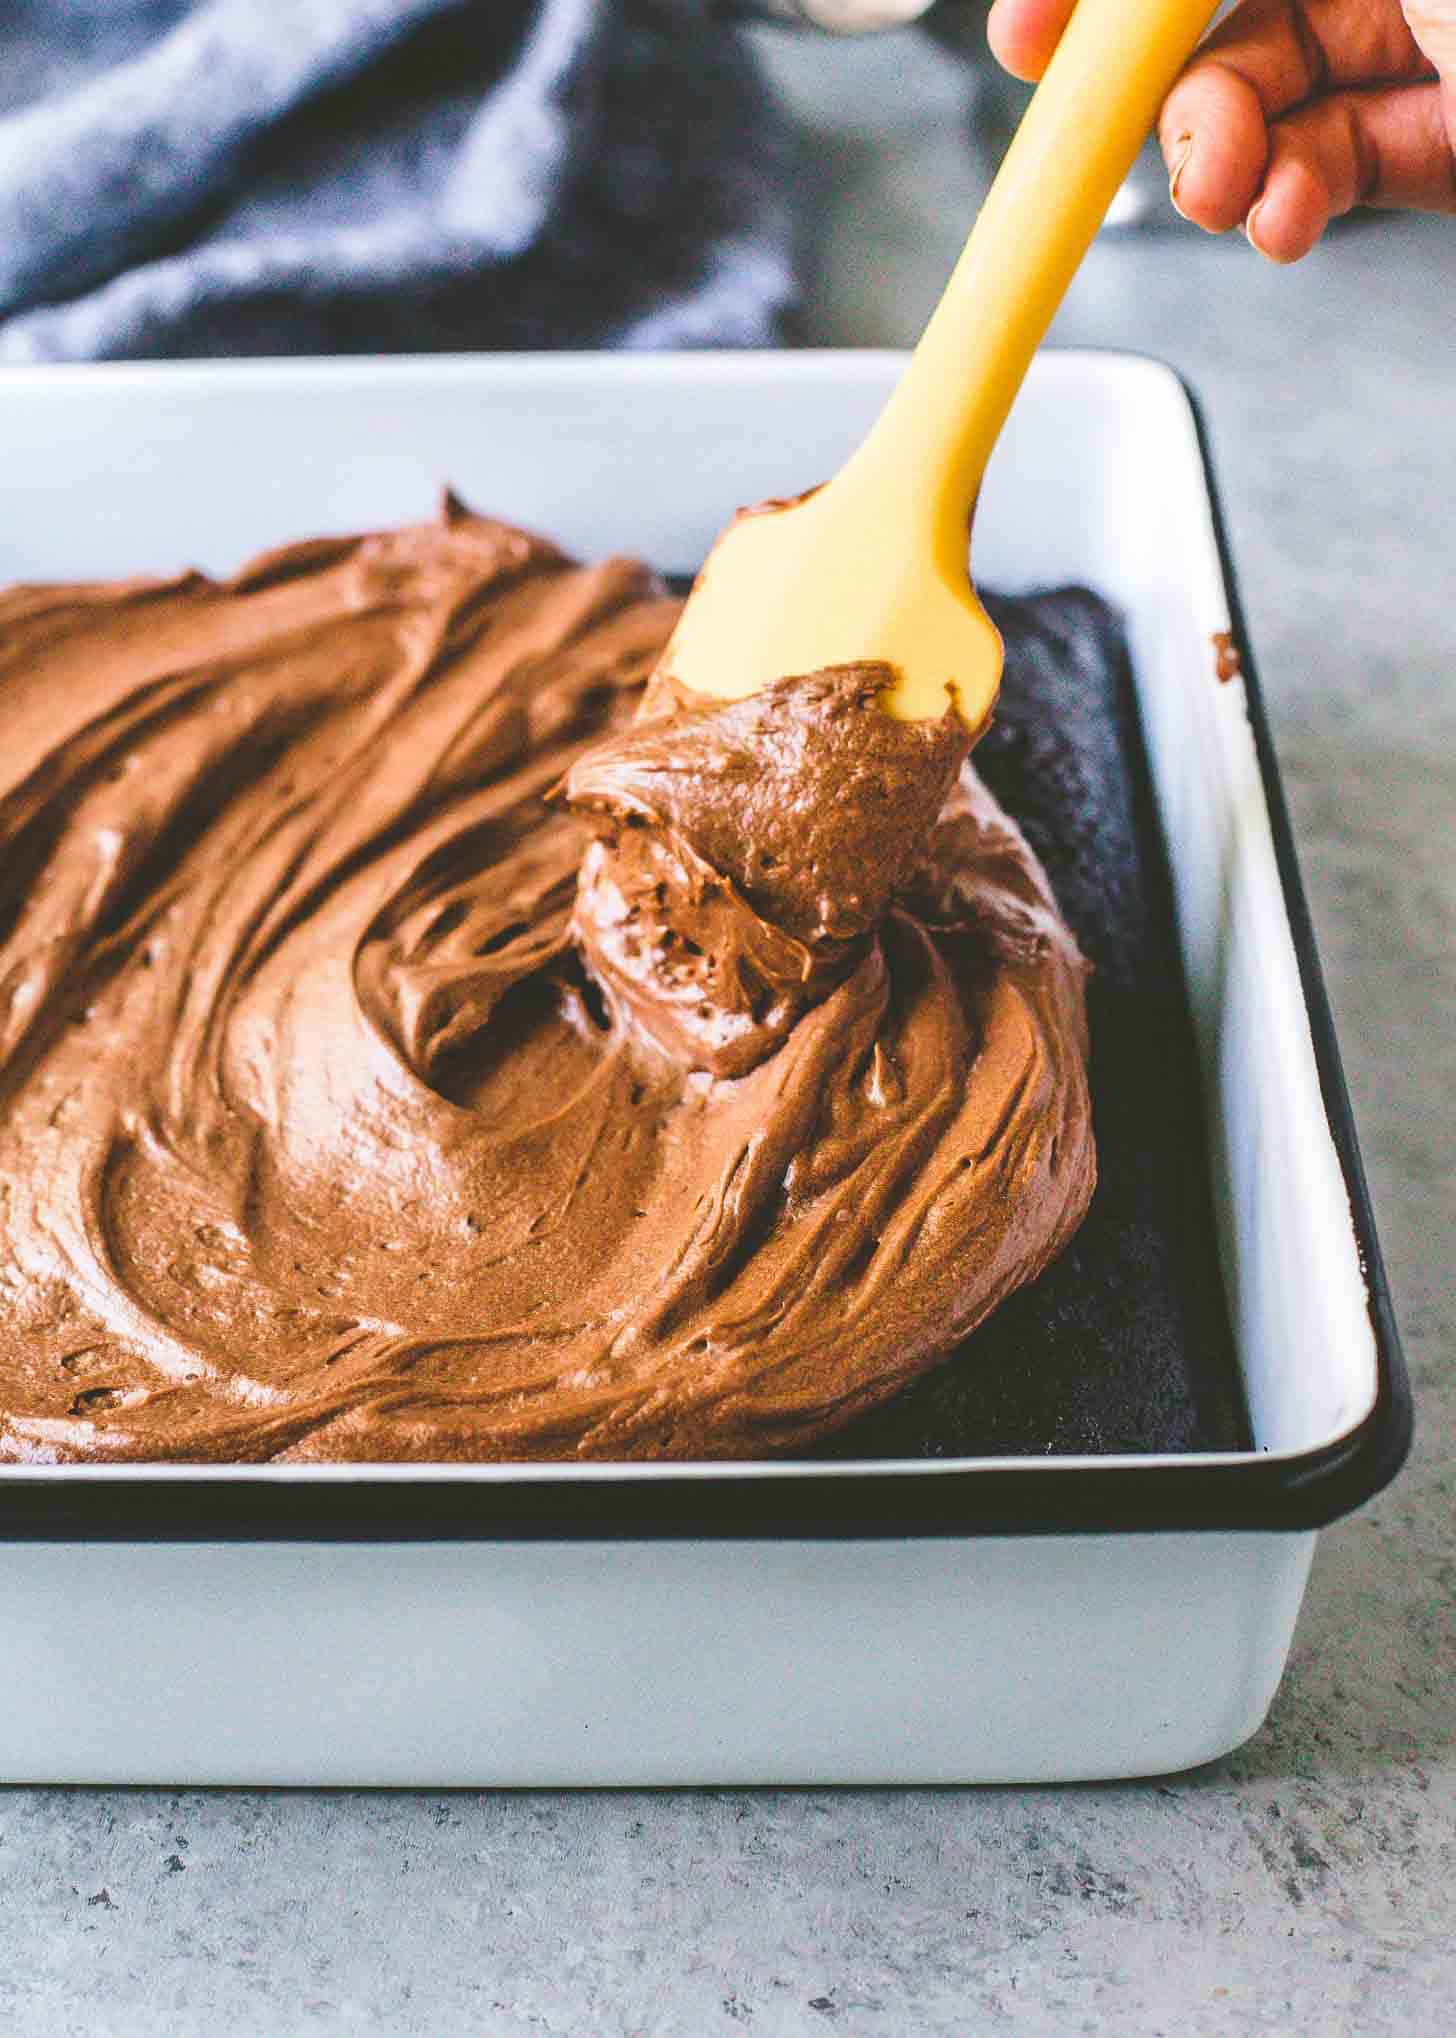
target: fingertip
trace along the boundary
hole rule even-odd
[[[1161,143],[1169,182],[1169,198],[1175,208],[1181,212],[1180,195],[1180,185],[1192,153],[1193,138],[1190,134],[1181,133],[1170,142]]]
[[[987,23],[987,39],[993,56],[1002,69],[1021,82],[1033,83],[1038,81],[1044,68],[1026,48],[1015,26],[1008,27],[998,21],[997,11],[993,9]]]
[[[1256,225],[1255,216],[1258,210],[1256,205],[1243,227],[1244,237],[1259,256],[1273,266],[1284,267],[1293,266],[1312,250],[1314,242],[1297,246],[1286,240],[1275,243],[1272,238],[1272,225]]]
[[[1265,201],[1261,196],[1250,209],[1243,225],[1243,233],[1252,248],[1267,260],[1281,265],[1284,260],[1282,254],[1273,249],[1264,237],[1267,227],[1261,219]]]
[[[1306,165],[1291,160],[1276,165],[1242,225],[1246,238],[1257,253],[1278,266],[1288,266],[1304,258],[1318,242],[1330,218],[1330,194]]]
[[[1257,186],[1256,174],[1232,175],[1215,138],[1202,135],[1182,137],[1164,153],[1169,169],[1169,198],[1182,217],[1206,232],[1219,235],[1241,224]]]
[[[1187,219],[1210,233],[1222,233],[1241,224],[1258,193],[1268,154],[1267,130],[1259,101],[1245,81],[1219,66],[1202,64],[1186,75],[1169,96],[1159,123],[1159,135],[1170,177],[1170,197],[1177,210]]]
[[[1023,82],[1037,82],[1044,72],[1071,14],[1073,0],[994,0],[987,19],[987,41],[999,65]]]

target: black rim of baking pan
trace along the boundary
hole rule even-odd
[[[538,1472],[522,1478],[434,1478],[361,1467],[353,1478],[270,1475],[229,1469],[226,1477],[134,1468],[115,1478],[64,1469],[0,1481],[0,1540],[145,1542],[526,1540],[809,1539],[1316,1529],[1348,1513],[1380,1491],[1402,1467],[1413,1434],[1410,1390],[1318,951],[1261,687],[1253,659],[1202,407],[1180,376],[1196,430],[1234,638],[1329,1126],[1348,1191],[1378,1365],[1375,1404],[1359,1425],[1324,1447],[1294,1455],[1170,1463],[985,1461],[972,1465],[785,1464],[723,1469],[724,1477],[625,1467],[610,1478]]]

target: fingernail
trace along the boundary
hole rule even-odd
[[[1178,186],[1192,155],[1193,141],[1192,135],[1184,134],[1177,139],[1173,147],[1173,154],[1169,177],[1169,198],[1175,209],[1182,212],[1178,202]]]
[[[1244,222],[1244,233],[1251,246],[1262,255],[1267,255],[1268,251],[1262,246],[1257,236],[1257,228],[1258,218],[1265,201],[1261,197],[1251,208]]]

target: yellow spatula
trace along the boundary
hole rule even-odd
[[[943,715],[949,693],[967,724],[979,732],[993,708],[1002,666],[1001,641],[969,582],[968,526],[987,461],[1033,355],[1173,81],[1215,10],[1214,0],[1079,0],[1071,22],[1031,102],[942,297],[899,384],[865,440],[832,481],[797,502],[741,515],[721,536],[699,577],[662,661],[665,671],[688,689],[727,699],[747,696],[780,677],[864,661],[883,661],[897,674],[882,703],[904,720]]]

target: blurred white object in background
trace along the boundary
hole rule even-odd
[[[835,33],[853,33],[902,26],[922,16],[932,4],[932,0],[735,0],[732,12],[812,26]]]

